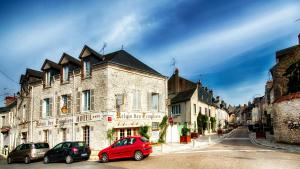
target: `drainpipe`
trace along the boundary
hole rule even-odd
[[[33,92],[33,86],[31,86],[31,109],[30,113],[31,111],[30,120],[30,139],[32,143],[33,141],[33,111],[34,105],[33,102],[34,101],[33,97],[34,99],[33,95],[34,97]]]
[[[73,108],[71,109],[72,111],[72,141],[75,141],[75,114],[74,114],[76,106],[75,108],[75,101],[77,101],[73,98],[75,98],[74,96],[76,95],[75,86],[75,75],[73,70],[73,93],[72,102]]]

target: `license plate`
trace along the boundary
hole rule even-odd
[[[85,153],[80,155],[83,157],[87,156],[87,153]]]

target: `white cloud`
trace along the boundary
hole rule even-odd
[[[187,40],[176,43],[170,44],[170,46],[161,50],[156,53],[156,59],[151,58],[147,60],[154,65],[154,61],[159,58],[160,62],[164,62],[164,66],[160,69],[164,72],[169,72],[170,66],[165,66],[170,63],[172,57],[176,57],[179,67],[185,71],[185,74],[190,75],[201,72],[209,73],[211,67],[219,64],[235,56],[251,49],[288,34],[297,29],[294,21],[300,14],[297,7],[288,5],[288,6],[275,7],[271,9],[266,10],[262,13],[257,13],[243,18],[238,22],[232,25],[227,25],[222,27],[218,27],[212,31],[195,33],[193,37],[188,38]]]

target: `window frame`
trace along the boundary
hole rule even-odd
[[[44,118],[49,117],[50,117],[50,109],[51,111],[50,106],[50,98],[47,98],[43,99],[43,112]]]
[[[85,112],[91,111],[91,90],[86,90],[82,91],[82,111]]]
[[[158,111],[159,109],[159,93],[151,93],[151,110],[153,110]],[[157,100],[154,99],[156,95],[157,99]],[[157,105],[154,105],[155,104]]]
[[[181,115],[181,105],[179,104],[174,104],[176,105],[172,105],[171,110],[171,114],[177,116]]]
[[[82,77],[87,78],[91,77],[91,61],[89,60],[84,60],[83,63],[83,73],[84,71],[83,75],[85,75]]]
[[[68,65],[64,65],[62,69],[63,69],[63,73],[61,74],[63,74],[62,77],[63,75],[62,81],[65,82],[69,82],[69,66]]]

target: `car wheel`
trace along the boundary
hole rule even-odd
[[[28,156],[26,156],[24,160],[24,161],[25,164],[29,164],[30,162],[30,157]]]
[[[137,161],[139,161],[143,159],[143,155],[141,151],[136,151],[134,155],[134,159]]]
[[[43,162],[45,163],[43,164],[48,164],[49,163],[49,159],[48,156],[45,156]]]
[[[73,158],[69,155],[68,155],[65,160],[66,162],[66,164],[71,164],[73,162]]]
[[[101,162],[104,163],[108,162],[108,155],[105,153],[102,154]]]
[[[12,158],[10,157],[7,158],[7,163],[10,164],[12,164]]]

